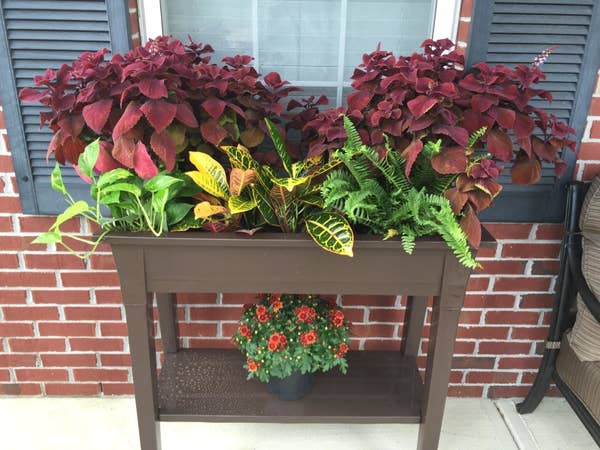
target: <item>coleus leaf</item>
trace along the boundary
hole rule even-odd
[[[204,101],[201,105],[206,112],[214,119],[219,119],[223,113],[226,106],[226,102],[222,100],[215,97],[213,97]]]
[[[175,118],[185,125],[191,128],[197,128],[199,125],[192,108],[188,102],[184,102],[182,103],[178,103]]]
[[[96,133],[101,134],[102,131],[107,121],[112,108],[113,101],[110,99],[103,99],[83,107],[82,113],[86,124]]]
[[[140,81],[137,85],[141,93],[147,97],[151,99],[157,99],[167,97],[168,93],[167,89],[165,85],[165,79],[145,78]]]
[[[115,126],[112,133],[113,141],[115,141],[115,146],[117,140],[123,135],[129,131],[137,124],[143,113],[138,106],[136,102],[131,101],[127,106]]]
[[[24,87],[19,93],[19,100],[26,102],[31,102],[38,101],[47,95],[42,91],[29,87]]]
[[[435,171],[441,174],[453,174],[465,172],[467,168],[467,157],[464,148],[456,146],[452,147],[443,148],[441,152],[431,158],[431,165]]]
[[[154,153],[162,160],[165,165],[165,167],[168,171],[172,171],[175,165],[176,149],[176,144],[171,134],[166,130],[153,133],[150,140],[150,145]]]
[[[348,94],[347,99],[348,107],[350,111],[358,110],[359,111],[363,110],[369,103],[373,97],[373,94],[365,91],[356,91]]]
[[[503,161],[511,161],[513,154],[513,145],[512,141],[508,135],[502,131],[496,128],[489,131],[487,135],[487,148],[492,155],[499,159]]]
[[[460,221],[460,225],[462,229],[467,237],[468,242],[475,248],[479,248],[481,241],[481,225],[479,220],[472,208],[469,205],[466,209],[464,214]]]
[[[240,137],[241,143],[247,147],[256,147],[262,143],[265,135],[263,131],[258,127],[251,127],[241,132]]]
[[[541,162],[534,156],[530,157],[523,151],[520,150],[511,169],[511,179],[514,184],[523,184],[523,185],[535,183],[541,178]]]
[[[454,187],[449,189],[444,192],[444,197],[449,201],[452,208],[454,214],[457,215],[462,211],[469,197],[468,193],[461,192],[458,188]]]
[[[81,133],[85,124],[83,117],[79,114],[71,114],[66,116],[57,123],[63,131],[64,135],[67,137],[77,138]]]
[[[175,117],[177,110],[177,106],[164,100],[158,99],[160,100],[151,100],[144,103],[140,108],[146,118],[155,130],[155,131],[160,133],[162,131],[169,125],[170,125]]]
[[[121,136],[115,140],[114,146],[112,150],[112,154],[115,159],[126,167],[133,168],[135,164],[134,160],[136,145],[134,140],[125,136]]]
[[[516,115],[514,111],[506,108],[498,107],[492,107],[488,112],[489,115],[496,120],[497,123],[502,127],[508,129],[512,129],[514,125]]]
[[[402,152],[401,154],[406,160],[405,174],[407,178],[409,178],[412,167],[416,159],[423,149],[423,145],[422,141],[418,139],[414,139]]]
[[[418,119],[437,104],[438,100],[430,97],[426,95],[420,95],[406,103],[410,111],[415,117],[415,119]]]
[[[200,129],[202,136],[206,141],[216,146],[220,146],[219,145],[227,135],[226,129],[219,124],[215,119],[210,119],[205,121],[201,123]]]
[[[152,160],[148,152],[145,144],[139,141],[135,144],[134,159],[134,169],[140,178],[145,179],[149,179],[155,176],[159,173],[158,169]]]

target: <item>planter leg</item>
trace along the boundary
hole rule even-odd
[[[421,340],[423,324],[426,311],[428,298],[424,296],[410,296],[407,300],[407,316],[405,321],[406,329],[403,340],[403,355],[417,357]]]
[[[119,273],[124,304],[127,318],[129,338],[129,345],[131,356],[138,424],[140,438],[141,450],[161,450],[160,429],[160,423],[158,419],[158,410],[156,364],[156,353],[154,340],[152,306],[152,295],[146,292],[146,281],[143,252],[135,249],[113,253],[121,269]]]
[[[163,347],[165,353],[176,353],[178,349],[177,340],[177,319],[174,294],[164,293],[157,293],[156,296],[161,336]]]
[[[418,450],[434,450],[438,448],[452,362],[453,352],[460,311],[464,300],[464,289],[470,272],[458,263],[455,257],[449,254],[446,257],[440,296],[434,299],[432,311],[431,328],[427,356],[425,382],[421,412],[422,416],[418,436]]]

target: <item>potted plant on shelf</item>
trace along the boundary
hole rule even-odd
[[[319,371],[325,372],[337,367],[345,374],[347,369],[347,362],[345,356],[348,351],[349,326],[342,311],[334,303],[317,296],[268,294],[262,296],[257,305],[247,305],[239,323],[239,327],[232,339],[245,358],[249,379],[255,378],[268,383],[269,390],[283,400],[297,400],[305,396],[312,387],[313,380],[312,373]]]

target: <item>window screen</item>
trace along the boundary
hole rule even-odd
[[[315,93],[326,93],[337,107],[343,103],[344,86],[349,86],[353,70],[361,61],[362,54],[374,50],[378,43],[397,54],[409,54],[418,49],[421,42],[432,34],[435,0],[221,0],[162,0],[163,32],[183,40],[189,35],[193,40],[211,44],[215,50],[213,61],[218,62],[222,57],[238,54],[249,54],[254,57],[256,70],[264,74],[275,70],[293,84]]]

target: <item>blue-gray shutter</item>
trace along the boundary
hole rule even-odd
[[[519,64],[530,64],[537,54],[554,44],[559,45],[542,68],[548,77],[540,86],[553,92],[554,100],[550,105],[544,101],[536,101],[534,106],[540,106],[567,122],[576,130],[576,141],[580,142],[584,129],[600,60],[600,0],[476,0],[473,11],[467,57],[467,65],[482,61],[494,64],[500,63],[512,66]],[[543,167],[541,182],[531,186],[517,186],[510,184],[509,171],[502,175],[504,189],[492,207],[482,213],[481,218],[488,221],[545,222],[562,221],[566,196],[566,183],[572,178],[576,157],[573,152],[564,149],[562,157],[568,163],[568,170],[563,177],[557,180],[551,167]]]
[[[115,53],[127,51],[129,47],[129,20],[126,0],[87,0],[83,1],[65,0],[0,0],[0,93],[17,180],[23,212],[34,214],[55,214],[65,209],[63,197],[50,189],[49,175],[54,165],[53,161],[46,162],[46,151],[53,133],[46,127],[40,129],[39,113],[43,107],[32,103],[21,103],[18,99],[18,92],[22,87],[33,86],[33,77],[43,73],[46,68],[56,69],[64,63],[70,63],[83,51],[96,51],[106,47]],[[63,170],[65,185],[79,198],[87,197],[88,188],[71,168]]]

